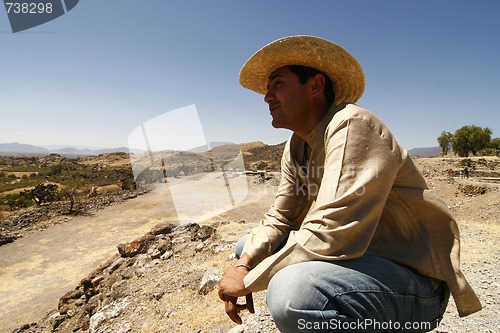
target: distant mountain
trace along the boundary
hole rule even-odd
[[[47,146],[43,147],[26,144],[14,143],[0,143],[0,155],[48,155],[53,153],[65,156],[90,156],[116,152],[134,153],[139,154],[145,152],[135,149],[130,150],[126,147],[110,148],[97,148],[78,146],[80,148],[57,146]],[[415,148],[408,151],[411,157],[422,157],[439,156],[441,152],[441,147],[424,147],[422,148]],[[244,143],[243,145],[246,149],[263,150],[268,146],[260,142],[253,142],[251,143]],[[226,142],[211,142],[211,148],[216,149],[221,146],[228,145]],[[207,146],[203,146],[192,150],[194,152],[203,152],[207,150]]]
[[[411,157],[424,157],[439,156],[441,153],[441,149],[438,145],[437,147],[431,147],[415,148],[408,151]]]
[[[128,148],[124,147],[114,148],[89,149],[87,148],[83,149],[79,149],[72,147],[65,147],[67,148],[55,149],[49,152],[54,153],[62,155],[74,155],[83,156],[96,155],[108,153],[119,152],[124,152],[128,153],[129,152]]]
[[[3,143],[5,144],[0,144],[0,153],[1,155],[5,155],[16,154],[14,155],[23,154],[28,154],[41,155],[50,154],[50,151],[42,147],[35,146],[27,144],[11,143]]]
[[[53,153],[66,156],[87,156],[96,155],[115,152],[129,152],[128,148],[124,147],[114,148],[97,148],[93,149],[85,148],[77,149],[79,148],[70,147],[60,148],[54,149],[26,144],[14,143],[0,143],[0,155],[48,155]]]

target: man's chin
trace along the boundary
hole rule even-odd
[[[279,123],[278,121],[273,120],[271,124],[274,128],[278,129],[279,128],[283,128]]]
[[[280,117],[277,116],[279,115],[271,115],[272,117],[272,121],[271,123],[274,128],[282,128],[283,123],[284,122],[280,121]]]

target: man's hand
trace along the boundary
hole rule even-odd
[[[238,324],[242,324],[242,320],[240,316],[239,317],[239,312],[243,310],[248,309],[250,313],[255,313],[253,301],[252,293],[250,293],[245,296],[246,298],[246,304],[237,304],[237,297],[229,296],[225,295],[225,309],[226,313],[230,318],[234,322]]]
[[[231,267],[226,270],[219,284],[219,297],[224,300],[221,296],[222,294],[237,297],[244,296],[251,292],[245,288],[244,281],[244,277],[248,274],[249,270],[244,267]]]
[[[226,313],[235,323],[241,324],[242,322],[239,312],[245,309],[248,309],[250,313],[255,313],[252,294],[244,285],[244,277],[248,274],[249,270],[244,267],[229,267],[224,274],[219,284],[219,296],[221,300],[225,302],[225,307]],[[237,299],[242,296],[246,296],[246,304],[237,304]]]

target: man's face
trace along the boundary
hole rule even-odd
[[[272,126],[276,128],[284,128],[289,129],[295,132],[301,129],[305,122],[309,105],[309,101],[307,91],[307,84],[301,84],[297,75],[293,73],[286,67],[282,67],[273,72],[270,76],[268,80],[267,92],[263,100],[269,104],[270,113],[273,119]]]

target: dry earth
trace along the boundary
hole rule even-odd
[[[154,231],[154,238],[140,238],[135,242],[121,245],[121,254],[116,254],[87,277],[82,276],[82,282],[60,300],[58,309],[54,309],[36,323],[19,324],[16,332],[178,332],[277,332],[265,305],[265,293],[255,293],[256,315],[244,314],[244,324],[237,326],[228,319],[217,296],[215,282],[222,271],[234,262],[233,253],[235,242],[253,226],[267,210],[272,202],[276,183],[273,179],[261,184],[253,178],[249,199],[239,206],[201,224],[202,229],[195,225],[162,232]],[[443,158],[414,159],[428,181],[429,186],[439,192],[455,216],[461,230],[462,246],[462,269],[481,300],[484,307],[482,311],[465,318],[458,318],[453,300],[449,305],[442,324],[435,332],[500,332],[500,277],[499,264],[500,224],[498,219],[500,204],[498,176],[499,158],[487,158],[488,165],[478,166],[469,179],[459,177],[461,159]],[[133,255],[123,249],[133,249],[144,242],[150,244]],[[205,226],[215,227],[215,232],[206,237],[205,231],[212,229]]]

